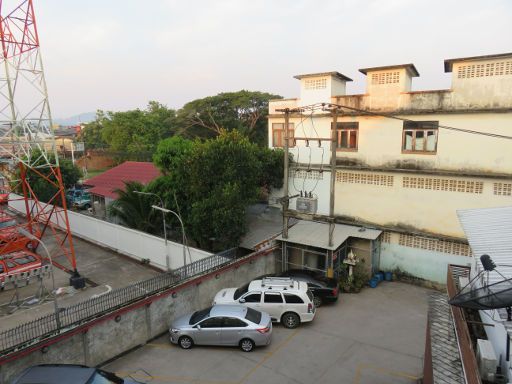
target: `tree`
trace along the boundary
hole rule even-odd
[[[77,138],[77,141],[83,141],[86,149],[96,149],[108,147],[105,141],[102,136],[103,126],[103,122],[106,118],[105,113],[99,109],[96,114],[96,119],[89,123],[85,124],[84,128],[80,132]]]
[[[146,109],[144,110],[137,109],[123,112],[111,112],[97,111],[96,120],[86,125],[79,137],[84,141],[87,148],[102,148],[107,147],[112,151],[124,153],[129,157],[149,153],[149,157],[154,152],[159,141],[174,134],[174,123],[176,115],[174,110],[170,109],[155,101],[150,101]]]
[[[179,110],[177,116],[177,123],[181,133],[188,137],[195,138],[213,138],[219,135],[223,129],[228,131],[237,130],[244,134],[253,142],[261,146],[266,146],[267,140],[267,124],[268,104],[269,100],[282,98],[281,96],[262,92],[242,90],[237,92],[228,92],[192,101]]]
[[[151,207],[154,203],[149,196],[138,194],[134,191],[144,191],[145,186],[139,182],[133,181],[125,182],[125,189],[116,189],[114,192],[119,196],[107,208],[109,215],[118,218],[124,226],[141,231],[156,234],[160,232],[158,225],[159,221],[154,211]]]
[[[28,167],[26,176],[29,180],[30,186],[34,193],[40,201],[49,202],[56,194],[58,190],[55,184],[58,184],[56,176],[49,172],[43,172],[49,179],[49,181],[45,179],[39,174],[32,169]],[[59,159],[59,165],[64,188],[68,188],[76,184],[82,175],[80,169],[72,163],[72,161],[65,159]],[[37,166],[46,163],[39,150],[32,151],[31,157],[40,160],[33,163],[33,168],[37,168]],[[47,154],[49,163],[55,163],[55,158],[53,154]],[[24,194],[19,185],[14,188],[18,194]],[[51,203],[56,202],[60,204],[60,200],[56,200]],[[19,169],[17,172],[19,180]]]
[[[164,175],[152,182],[146,190],[157,194],[164,199],[166,207],[182,215],[187,234],[202,248],[211,249],[213,247],[222,249],[237,245],[240,237],[245,233],[245,208],[259,197],[261,187],[281,187],[283,170],[283,151],[276,151],[259,147],[249,141],[247,137],[235,130],[229,132],[221,129],[219,137],[204,141],[192,141],[177,137],[164,140],[160,143],[153,159]],[[174,227],[179,224],[172,216],[169,221]]]

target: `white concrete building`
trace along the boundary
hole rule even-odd
[[[348,107],[338,116],[336,152],[335,215],[338,223],[352,223],[382,230],[379,265],[382,270],[399,269],[428,280],[445,283],[447,263],[468,265],[471,252],[457,218],[456,210],[512,205],[512,140],[504,137],[512,137],[512,53],[444,60],[444,71],[452,73],[451,89],[419,91],[412,91],[412,81],[420,74],[413,64],[359,69],[367,78],[366,94],[347,95],[345,85],[351,78],[337,72],[328,72],[295,76],[300,82],[300,98],[271,101],[269,105],[269,147],[282,147],[284,143],[284,114],[279,109],[303,107],[318,103],[330,103]],[[314,139],[331,137],[331,114],[321,110],[305,111],[290,114],[290,137],[308,137],[312,140],[289,140],[293,157],[289,180],[290,195],[304,191],[318,197],[318,214],[328,216],[329,210],[330,172],[329,168],[331,148],[328,142]],[[274,191],[274,197],[281,197],[284,191]],[[296,208],[292,199],[290,208]]]

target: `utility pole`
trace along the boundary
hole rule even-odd
[[[334,214],[335,192],[336,170],[336,164],[337,130],[337,116],[338,110],[335,106],[332,111],[333,119],[331,130],[331,168],[330,191],[330,203],[329,216],[331,220],[329,224],[329,246],[333,246],[334,220]]]
[[[284,152],[285,150],[284,159],[284,199],[282,200],[283,210],[283,238],[286,239],[288,238],[288,232],[289,218],[287,214],[289,206],[289,190],[288,186],[289,178],[289,115],[290,111],[287,107],[285,110],[285,122],[284,126],[285,130],[285,135]]]

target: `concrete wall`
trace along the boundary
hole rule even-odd
[[[145,259],[149,259],[151,265],[155,266],[162,269],[166,269],[166,252],[164,239],[108,222],[86,215],[71,211],[68,211],[68,215],[70,227],[72,234],[79,237],[104,247],[109,248],[138,260]],[[183,266],[183,245],[181,244],[169,241],[167,248],[169,256],[170,268],[175,269]],[[191,261],[187,251],[187,262],[199,260],[212,255],[211,253],[195,248],[189,247]],[[24,200],[9,200],[9,207],[19,212],[25,213]]]
[[[276,269],[275,257],[272,253],[268,254],[261,253],[245,259],[230,267],[188,282],[165,293],[161,294],[152,301],[128,311],[113,314],[92,324],[84,325],[81,329],[75,330],[76,334],[58,341],[51,345],[47,340],[47,353],[42,353],[41,349],[45,344],[38,345],[31,353],[24,355],[20,353],[9,361],[0,361],[0,383],[9,383],[15,375],[30,366],[43,363],[62,363],[85,364],[91,366],[95,366],[113,358],[122,353],[145,343],[155,337],[167,331],[173,319],[185,314],[211,305],[214,296],[221,288],[240,286],[260,275],[274,273]],[[171,292],[176,292],[176,297],[171,296]]]
[[[397,244],[389,243],[381,243],[380,264],[380,270],[385,271],[393,271],[398,268],[402,271],[419,278],[444,285],[446,284],[446,274],[448,264],[463,265],[470,265],[471,261],[471,257],[450,254],[422,249],[408,247]]]
[[[337,151],[337,159],[344,164],[349,165],[397,169],[401,168],[434,170],[457,171],[468,173],[485,173],[489,174],[504,173],[512,174],[512,153],[509,140],[446,130],[442,128],[438,128],[437,153],[402,153],[403,121],[375,116],[346,116],[338,118],[338,122],[359,122],[358,147],[357,151]],[[440,125],[496,134],[509,135],[509,129],[512,122],[512,113],[492,113],[458,113],[407,115],[399,116],[407,119],[421,121],[438,121]],[[332,120],[330,115],[318,115],[311,119],[307,114],[301,117],[297,116],[289,118],[295,129],[295,137],[328,138],[332,135],[330,128]],[[330,164],[330,143],[324,140],[320,149],[317,142],[311,140],[307,148],[305,141],[297,141],[296,147],[289,149],[294,156],[294,161],[307,164]],[[284,116],[270,116],[269,121],[269,146],[272,146],[272,123],[284,123]]]
[[[417,174],[411,173],[371,172],[346,169],[338,171],[335,187],[335,214],[354,218],[388,227],[414,228],[418,231],[462,238],[465,236],[455,211],[462,209],[498,207],[512,204],[512,196],[498,195],[495,190],[495,183],[512,183],[512,181],[484,178]],[[322,202],[318,205],[324,207],[325,201],[329,202],[329,188],[318,188],[316,192]],[[324,178],[331,174],[325,173]]]

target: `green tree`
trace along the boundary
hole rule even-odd
[[[222,130],[237,130],[244,134],[253,142],[261,146],[267,146],[267,126],[268,104],[269,100],[282,98],[281,96],[262,92],[242,90],[237,92],[228,92],[192,101],[186,104],[177,113],[177,124],[181,133],[188,137],[211,138],[218,136]]]
[[[203,248],[211,249],[213,244],[218,249],[235,246],[245,231],[245,208],[260,196],[261,188],[280,187],[282,183],[283,165],[283,151],[276,151],[259,147],[239,132],[221,130],[220,135],[214,139],[203,141],[191,141],[178,137],[167,139],[160,143],[154,156],[154,161],[164,174],[149,185],[147,190],[161,196],[164,200],[166,207],[180,213],[185,224],[187,235]],[[168,221],[172,227],[180,224],[171,216]]]
[[[39,151],[32,151],[31,158],[39,160],[32,163],[33,169],[27,169],[26,177],[28,178],[31,189],[40,201],[48,202],[55,196],[58,191],[57,185],[58,181],[55,173],[50,172],[50,169],[45,167],[40,169],[36,172],[33,168],[46,164],[46,161]],[[68,188],[76,184],[81,177],[81,172],[79,168],[73,164],[71,160],[63,159],[59,159],[59,166],[64,187],[64,188]],[[47,154],[49,162],[55,164],[55,158],[53,154]],[[56,200],[52,200],[51,202],[59,205],[63,205],[59,198]],[[17,193],[23,194],[21,187],[17,185],[16,189]],[[41,174],[46,176],[46,178],[42,177]],[[19,177],[19,170],[18,172],[18,179]]]
[[[107,143],[109,148],[113,151],[124,152],[128,154],[135,155],[146,152],[153,153],[155,150],[159,141],[174,134],[174,129],[175,111],[166,107],[158,102],[150,101],[146,110],[137,109],[123,112],[107,112],[103,114],[103,118],[97,122],[102,125],[101,132],[101,137],[103,141]]]
[[[118,196],[107,208],[109,215],[118,218],[122,224],[130,228],[154,234],[160,233],[159,221],[154,210],[151,207],[154,203],[149,196],[138,194],[134,191],[145,191],[145,186],[139,182],[133,181],[125,182],[125,189],[116,189],[115,192]]]
[[[77,141],[83,141],[86,149],[96,149],[108,147],[105,141],[102,136],[103,126],[103,121],[106,119],[104,111],[98,110],[96,114],[96,119],[89,123],[85,124],[84,128],[80,132],[77,138]]]

